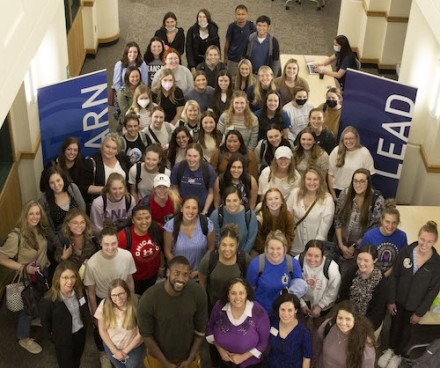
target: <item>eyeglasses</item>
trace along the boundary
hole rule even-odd
[[[356,185],[363,185],[367,184],[367,180],[361,179],[363,180],[353,180],[353,184]]]
[[[111,294],[111,296],[114,300],[115,299],[119,298],[120,299],[126,296],[127,293],[125,291],[117,294]]]
[[[61,280],[66,281],[74,281],[76,280],[76,276],[63,276],[62,278],[61,276]]]

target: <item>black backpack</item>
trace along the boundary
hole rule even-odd
[[[214,250],[210,252],[207,275],[207,285],[209,285],[209,278],[211,274],[215,268],[219,260],[219,257],[218,250]],[[237,256],[236,263],[238,266],[240,270],[242,277],[245,277],[247,269],[245,254],[242,252],[238,251]]]
[[[204,161],[203,160],[200,162],[200,166],[202,171],[202,178],[204,182],[206,188],[209,192],[210,179],[210,175],[209,168],[208,164]],[[176,181],[177,179],[177,186],[180,186],[181,181],[185,170],[188,166],[188,164],[186,160],[180,162],[178,167],[177,170]]]
[[[223,225],[224,219],[224,206],[222,203],[218,208],[218,220],[219,228],[221,229]],[[247,229],[249,229],[249,226],[251,218],[251,209],[247,206],[245,206],[245,217]]]
[[[136,190],[138,193],[138,182],[139,184],[142,179],[141,177],[142,169],[141,171],[141,166],[143,163],[144,162],[140,161],[136,163],[136,176],[135,180],[136,184]],[[159,173],[163,174],[164,172],[165,174],[165,166],[161,165],[159,165]]]
[[[129,218],[121,218],[113,221],[113,224],[116,228],[118,232],[124,228],[131,225],[131,219]],[[126,211],[127,213],[131,205],[132,199],[131,195],[127,196],[125,196],[125,205]],[[107,206],[107,197],[106,193],[101,195],[103,202],[103,213],[105,214]]]
[[[326,256],[325,258],[323,272],[325,277],[329,280],[329,268],[332,261],[332,260],[330,257]],[[298,260],[300,264],[302,271],[303,269],[304,264],[304,260],[305,256],[304,253],[301,253]]]
[[[423,354],[419,358],[415,359],[411,362],[411,367],[416,368],[436,368],[439,366],[440,356],[440,339],[436,339],[428,346]]]
[[[199,218],[201,226],[202,232],[205,235],[203,236],[207,236],[208,234],[209,229],[208,228],[208,221],[207,216],[203,214],[199,214]]]

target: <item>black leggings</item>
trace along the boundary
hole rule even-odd
[[[102,339],[99,333],[99,329],[97,325],[94,322],[93,326],[94,330],[93,331],[93,335],[95,343],[96,346],[99,352],[104,352],[104,348],[103,344]],[[97,296],[96,297],[96,304],[98,307],[101,302],[103,300]]]
[[[412,329],[413,327],[410,322],[410,318],[414,312],[409,311],[404,308],[400,303],[396,303],[397,313],[391,317],[390,338],[390,347],[396,355],[401,355],[406,354],[409,342],[411,338]]]
[[[55,344],[55,348],[57,361],[60,368],[79,368],[80,366],[81,359],[84,349],[86,336],[84,327],[76,332],[72,334],[72,345],[64,345],[60,346]]]

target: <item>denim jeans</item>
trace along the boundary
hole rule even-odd
[[[142,344],[136,348],[129,352],[128,356],[129,356],[125,363],[122,362],[113,357],[113,354],[103,340],[103,345],[106,353],[112,364],[117,368],[138,368],[143,366],[142,363],[145,356],[145,346],[146,345]]]
[[[32,321],[32,317],[27,314],[23,311],[20,311],[18,317],[17,322],[17,326],[16,335],[17,339],[22,340],[20,339],[25,339],[30,337],[30,332]]]

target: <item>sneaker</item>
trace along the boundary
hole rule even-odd
[[[100,362],[101,368],[112,368],[112,365],[109,359],[105,353],[101,353],[100,356]]]
[[[401,356],[397,355],[393,355],[393,356],[388,363],[387,367],[385,368],[399,368],[402,360]]]
[[[42,347],[32,339],[31,338],[27,338],[25,339],[21,339],[18,341],[19,345],[25,349],[29,352],[33,354],[37,354],[41,352],[42,351]]]
[[[394,353],[392,349],[387,349],[379,359],[377,363],[380,368],[386,368],[390,360],[394,355]]]

